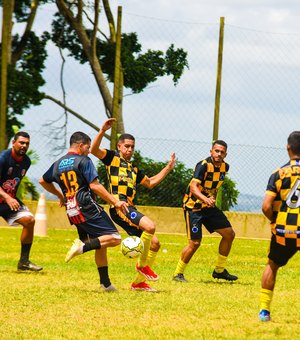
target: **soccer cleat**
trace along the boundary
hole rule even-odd
[[[29,261],[23,262],[19,261],[18,264],[18,271],[32,271],[37,272],[42,270],[44,268],[42,267],[37,265]]]
[[[83,253],[83,249],[84,243],[79,239],[75,239],[65,258],[65,262],[69,262],[72,258]]]
[[[131,290],[135,290],[151,292],[157,292],[157,290],[153,288],[151,288],[146,282],[142,282],[135,284],[134,281],[131,285]]]
[[[213,278],[218,279],[223,279],[229,281],[234,281],[238,279],[238,277],[234,275],[229,274],[229,273],[225,268],[224,271],[220,273],[218,273],[214,270],[212,274]]]
[[[266,310],[262,309],[259,314],[259,320],[264,322],[271,321],[270,312]]]
[[[188,282],[185,278],[183,274],[184,273],[180,273],[174,276],[173,277],[173,281],[181,282],[186,283]]]
[[[118,290],[111,284],[107,287],[105,287],[102,283],[101,286],[100,286],[103,291],[108,292],[117,292]]]
[[[159,277],[155,272],[154,273],[148,265],[144,267],[138,267],[138,264],[136,264],[136,270],[147,279],[150,281],[156,281],[160,278]]]

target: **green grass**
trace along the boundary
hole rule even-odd
[[[18,273],[16,267],[20,250],[19,239],[21,228],[0,228],[0,284],[1,290],[0,313],[0,339],[123,339],[127,338],[148,339],[275,339],[299,339],[300,294],[299,279],[300,267],[298,254],[279,272],[272,305],[272,322],[264,323],[258,321],[260,279],[266,260],[268,241],[235,239],[227,267],[230,272],[239,276],[239,280],[234,283],[213,281],[211,274],[215,263],[219,240],[219,237],[205,237],[201,246],[187,268],[186,273],[189,284],[173,282],[171,278],[181,251],[186,242],[185,235],[158,235],[162,245],[161,250],[158,255],[155,270],[160,276],[160,280],[152,285],[160,292],[152,293],[130,291],[129,287],[135,276],[135,261],[125,258],[121,253],[119,247],[109,249],[110,273],[112,281],[119,291],[115,293],[107,293],[99,291],[99,280],[93,257],[93,251],[77,257],[68,264],[64,263],[64,257],[76,234],[76,230],[48,230],[48,237],[36,237],[32,249],[31,260],[45,267],[41,273]]]

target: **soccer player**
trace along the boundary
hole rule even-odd
[[[229,274],[225,268],[225,264],[230,251],[235,234],[231,225],[224,213],[219,209],[215,205],[217,193],[223,182],[226,174],[229,169],[229,164],[224,161],[227,154],[227,144],[221,140],[217,140],[213,142],[209,157],[197,163],[193,175],[183,199],[183,205],[186,228],[189,243],[183,250],[175,271],[173,277],[173,281],[184,282],[188,282],[184,276],[185,268],[200,245],[202,238],[202,226],[203,224],[210,233],[217,232],[222,236],[219,246],[219,252],[215,269],[212,274],[213,278],[231,281],[237,280],[237,276]]]
[[[140,184],[149,189],[151,189],[160,183],[171,171],[175,167],[176,161],[175,153],[172,153],[170,160],[166,166],[157,174],[149,178],[139,169],[132,164],[131,159],[133,155],[135,147],[135,138],[129,134],[123,134],[119,137],[117,145],[117,150],[108,150],[100,147],[102,139],[106,131],[112,127],[116,119],[112,118],[105,121],[92,143],[91,152],[103,162],[106,167],[109,181],[110,191],[115,197],[129,203],[129,212],[125,214],[121,211],[117,211],[112,205],[110,208],[110,215],[114,222],[120,226],[130,235],[134,235],[140,237],[144,244],[144,251],[140,257],[136,266],[136,269],[138,273],[136,278],[131,285],[131,290],[138,290],[150,292],[157,291],[149,285],[145,280],[154,281],[158,280],[158,276],[151,268],[154,262],[160,246],[158,238],[154,235],[156,227],[153,221],[135,208],[134,203],[134,199],[136,192],[136,185]]]
[[[121,237],[113,223],[102,207],[97,204],[95,200],[95,193],[118,210],[127,211],[127,203],[118,200],[105,189],[98,181],[98,174],[91,160],[88,156],[91,143],[90,137],[82,132],[74,132],[70,139],[70,146],[68,153],[53,163],[46,173],[42,177],[39,182],[47,191],[55,195],[59,198],[61,206],[65,206],[68,217],[71,223],[75,225],[80,239],[76,239],[66,256],[66,262],[68,262],[75,256],[79,255],[88,251],[95,250],[95,260],[100,279],[100,287],[105,291],[115,291],[116,289],[111,283],[108,273],[107,247],[113,247],[119,245],[121,241]],[[58,184],[61,190],[54,185],[54,182]]]
[[[288,163],[279,168],[273,172],[269,179],[264,200],[262,206],[262,210],[265,216],[270,220],[272,233],[267,263],[264,271],[262,277],[260,296],[260,306],[259,319],[262,321],[270,321],[270,307],[278,269],[286,265],[290,259],[300,248],[300,229],[299,222],[300,214],[299,210],[300,206],[300,131],[294,131],[289,136],[287,140],[287,151],[290,159]]]
[[[0,216],[4,218],[9,225],[15,225],[19,224],[23,227],[21,235],[21,253],[19,262],[17,267],[19,271],[42,271],[42,267],[31,262],[29,259],[30,252],[33,240],[35,219],[33,215],[23,203],[17,197],[17,191],[22,180],[31,164],[30,158],[26,155],[30,142],[30,137],[27,132],[19,131],[13,138],[11,148],[0,153]]]

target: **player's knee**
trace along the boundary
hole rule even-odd
[[[144,227],[144,231],[145,231],[150,234],[154,234],[156,229],[155,224],[153,223],[146,223],[148,224]]]
[[[190,246],[193,250],[194,251],[195,251],[199,248],[201,244],[201,240],[190,240],[189,244]]]
[[[34,216],[28,216],[30,215],[26,216],[22,217],[23,218],[18,221],[18,223],[19,223],[25,228],[29,229],[33,229],[35,224],[35,220]]]
[[[119,234],[112,234],[112,241],[115,246],[120,245],[121,241],[121,235]]]

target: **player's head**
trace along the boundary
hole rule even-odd
[[[123,157],[126,161],[130,161],[130,160],[134,152],[135,146],[135,139],[131,134],[125,133],[121,135],[120,136],[118,140],[117,147],[117,148],[122,158]]]
[[[214,140],[212,144],[212,149],[210,150],[211,156],[213,163],[217,166],[221,166],[222,163],[224,159],[227,155],[227,144],[225,141],[221,140]]]
[[[73,133],[71,137],[70,138],[70,148],[75,149],[77,153],[81,154],[80,155],[84,154],[86,156],[88,155],[90,151],[91,142],[91,138],[86,134],[82,132],[78,131],[74,133]]]
[[[287,147],[288,151],[289,151],[294,155],[300,156],[300,131],[293,131],[289,136],[287,142],[288,143]]]
[[[214,140],[212,144],[212,146],[216,145],[216,144],[224,146],[226,149],[227,151],[227,147],[228,147],[226,142],[222,140]]]
[[[30,141],[30,137],[28,133],[23,131],[20,131],[14,135],[12,142],[12,148],[15,154],[19,156],[21,156],[25,155],[29,147]]]

